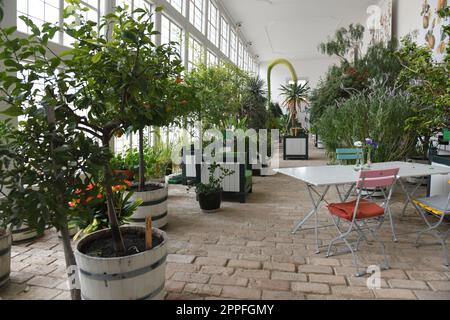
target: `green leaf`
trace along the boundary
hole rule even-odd
[[[103,54],[100,50],[100,52],[97,52],[92,58],[92,62],[95,64],[99,62],[101,59]]]
[[[14,106],[13,106],[1,112],[0,113],[1,114],[12,117],[17,117],[23,115],[23,113],[22,109]]]

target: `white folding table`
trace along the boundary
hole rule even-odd
[[[348,200],[359,179],[360,172],[356,170],[354,166],[350,165],[348,166],[339,165],[335,166],[304,167],[276,169],[274,171],[302,181],[306,184],[308,192],[312,202],[313,208],[296,226],[292,232],[293,234],[302,229],[306,222],[313,217],[315,218],[315,227],[303,230],[315,229],[315,234],[317,249],[317,253],[320,253],[319,236],[319,229],[330,226],[319,226],[318,219],[318,215],[319,209],[322,203],[329,203],[325,198],[331,187],[335,186],[341,201],[344,202]],[[387,162],[383,163],[375,163],[369,168],[375,170],[393,168],[400,168],[397,180],[406,196],[406,200],[402,214],[406,211],[408,204],[412,204],[414,194],[419,188],[423,180],[418,185],[412,192],[409,192],[404,183],[403,180],[407,178],[418,177],[425,177],[433,175],[445,175],[450,174],[450,169],[438,166],[405,162]],[[344,185],[351,185],[348,191],[343,195],[338,187]],[[394,222],[392,217],[390,217],[394,241],[397,241]],[[316,189],[324,186],[325,190],[321,193]],[[314,193],[318,198],[314,198]]]

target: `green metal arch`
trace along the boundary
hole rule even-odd
[[[281,64],[286,66],[289,70],[291,74],[292,78],[292,80],[296,83],[298,80],[297,74],[295,69],[293,65],[286,59],[280,58],[282,59],[277,59],[272,62],[268,67],[267,75],[268,89],[268,100],[269,106],[270,108],[271,98],[271,77],[272,71],[274,67]]]

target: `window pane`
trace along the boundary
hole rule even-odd
[[[177,50],[180,57],[183,61],[184,52],[183,47],[184,49],[183,42],[184,44],[183,37],[183,29],[180,27],[170,19],[164,15],[162,15],[161,28],[161,44],[167,44],[173,42],[177,43]]]
[[[214,45],[218,47],[219,46],[218,31],[218,22],[219,24],[218,15],[218,10],[214,3],[211,0],[209,6],[208,27],[208,38]]]
[[[25,16],[30,19],[40,28],[46,22],[54,24],[59,24],[60,18],[60,11],[59,0],[17,0],[17,23],[18,31],[29,34],[30,30],[26,25],[19,17],[21,16]],[[54,42],[59,42],[60,36],[59,32],[50,40]]]
[[[190,15],[189,19],[191,24],[196,28],[203,33],[204,31],[204,3],[205,5],[204,0],[190,0]]]
[[[224,17],[221,17],[221,25],[220,48],[222,52],[223,53],[227,56],[229,56],[229,25],[227,21]]]
[[[204,63],[204,48],[199,41],[190,36],[189,41],[189,45],[188,50],[189,54],[188,61],[188,71],[190,71],[194,69],[196,65],[203,63]]]
[[[172,6],[173,7],[179,12],[184,15],[185,15],[185,11],[184,0],[168,0],[168,1]]]

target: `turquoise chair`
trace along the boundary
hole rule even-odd
[[[364,157],[364,154],[362,149],[347,149],[344,148],[340,149],[336,149],[336,159],[342,164],[348,164],[348,162],[353,161],[357,162],[359,160],[363,161]]]

